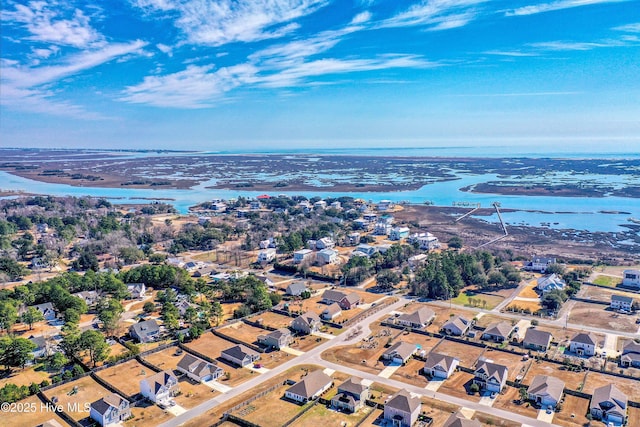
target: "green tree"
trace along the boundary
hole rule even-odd
[[[0,301],[0,329],[9,330],[16,322],[18,318],[17,308],[8,300],[3,300],[5,301]]]
[[[62,352],[56,352],[49,356],[48,356],[45,364],[47,369],[51,370],[58,371],[68,363],[69,361]]]
[[[455,237],[450,238],[447,243],[449,248],[456,249],[461,249],[463,246],[463,242],[461,238],[457,236],[453,236]]]
[[[32,330],[33,328],[33,324],[38,322],[44,320],[43,314],[37,308],[33,307],[28,307],[24,312],[21,317],[21,321],[29,326],[29,329]]]
[[[80,335],[80,343],[81,349],[87,352],[94,367],[96,366],[97,362],[105,360],[110,352],[110,348],[106,341],[105,337],[100,332],[92,330],[87,330]]]
[[[143,306],[143,311],[148,314],[154,312],[156,308],[154,303],[152,302],[146,302]]]
[[[218,326],[223,317],[224,312],[222,307],[220,303],[219,302],[214,300],[211,304],[210,312],[210,316],[214,319],[216,327],[217,326]]]
[[[108,334],[112,334],[117,328],[121,316],[124,311],[122,304],[114,298],[104,298],[99,301],[96,309],[98,318],[103,324],[103,328]]]
[[[36,345],[26,338],[18,337],[4,337],[0,344],[0,362],[8,368],[13,367],[19,367],[23,369],[27,362],[33,358],[32,352],[36,347]]]

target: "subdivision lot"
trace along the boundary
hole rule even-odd
[[[85,404],[93,402],[111,393],[108,389],[104,388],[89,376],[88,376],[45,391],[44,394],[50,399],[56,396],[58,404],[62,406],[67,414],[77,421],[85,418],[89,416],[89,412],[85,410]]]
[[[480,401],[480,395],[476,393],[472,395],[469,394],[469,388],[475,375],[457,370],[449,379],[444,381],[438,392],[444,393],[453,396],[476,402]]]
[[[581,384],[583,384],[586,372],[574,372],[564,369],[564,365],[546,362],[542,363],[538,363],[534,361],[531,365],[522,383],[530,384],[533,379],[536,375],[547,375],[556,377],[565,382],[565,388],[568,388],[572,390],[578,390]]]
[[[186,344],[187,348],[193,349],[213,359],[217,360],[219,364],[230,376],[228,380],[222,380],[222,383],[230,386],[234,386],[243,382],[249,377],[251,376],[253,371],[235,366],[221,359],[220,356],[222,351],[235,345],[235,344],[216,336],[211,333],[205,333],[198,339]]]
[[[160,369],[165,370],[169,369],[172,370],[176,369],[178,362],[183,358],[186,353],[182,350],[175,346],[144,356],[144,360],[152,364]]]
[[[456,405],[440,401],[429,399],[422,397],[422,410],[427,416],[432,418],[434,422],[430,425],[437,426],[442,426],[452,413],[457,411],[461,408]]]
[[[294,339],[290,345],[290,347],[305,352],[310,350],[327,341],[328,339],[312,335],[302,335],[294,338]]]
[[[264,367],[268,369],[271,369],[295,357],[292,355],[283,351],[270,351],[272,352],[262,353],[260,358],[258,362]]]
[[[620,289],[610,289],[594,286],[584,285],[581,289],[581,296],[585,297],[589,297],[595,300],[602,301],[609,303],[612,295],[621,295],[628,296],[634,298],[638,298],[638,295],[634,293],[625,291],[624,288]]]
[[[478,358],[483,352],[483,348],[447,340],[445,340],[436,347],[434,351],[438,353],[458,358],[461,366],[469,368],[473,367]]]
[[[136,360],[134,359],[128,361],[103,370],[96,373],[99,377],[129,396],[134,395],[140,392],[140,381],[145,378],[154,375],[156,372],[143,365]]]
[[[515,381],[516,377],[524,374],[526,366],[531,362],[525,361],[522,356],[517,355],[503,351],[495,350],[488,348],[483,355],[483,358],[492,360],[495,363],[506,366],[508,369],[508,380]]]
[[[422,351],[429,352],[439,343],[441,339],[428,336],[416,333],[405,331],[402,332],[396,329],[393,329],[392,332],[394,336],[399,332],[401,332],[395,339],[393,343],[400,341],[407,342],[415,344],[419,346],[418,352]]]
[[[569,322],[597,328],[608,329],[613,331],[636,332],[639,326],[635,324],[636,317],[631,315],[622,314],[612,311],[609,307],[604,305],[577,301],[571,311],[569,317]]]
[[[174,417],[157,406],[152,404],[149,402],[143,402],[141,406],[131,407],[132,418],[124,422],[125,427],[154,427]]]
[[[257,316],[251,317],[251,321],[262,322],[263,325],[274,328],[285,328],[289,326],[293,319],[293,318],[279,314],[269,311],[268,311]]]
[[[526,300],[526,301],[516,299],[511,302],[506,308],[506,310],[516,312],[526,312],[535,313],[542,309],[542,305],[541,305],[540,301],[530,301]]]
[[[506,387],[504,392],[497,395],[493,407],[516,413],[536,419],[538,410],[528,403],[519,403],[520,396],[519,389],[512,387]]]
[[[589,400],[582,398],[565,394],[563,406],[562,410],[555,414],[553,421],[554,424],[566,427],[585,426],[590,424],[586,416],[589,406]]]
[[[640,408],[630,407],[628,407],[628,421],[627,425],[630,426],[635,425],[639,425],[640,423]]]
[[[329,408],[325,405],[321,404],[317,404],[308,411],[291,425],[294,427],[306,427],[329,426],[353,426],[373,411],[373,408],[366,406],[356,413],[354,414],[339,412]]]
[[[489,293],[483,293],[473,289],[467,289],[460,292],[459,295],[451,300],[453,304],[470,307],[474,307],[491,310],[503,301],[505,297],[495,293],[487,294]]]
[[[201,403],[214,397],[220,393],[203,384],[196,383],[183,376],[179,382],[179,389],[181,393],[177,396],[175,398],[176,403],[181,406],[188,409],[196,406]]]
[[[630,379],[613,376],[597,372],[589,372],[584,387],[582,391],[586,393],[592,394],[595,389],[604,386],[611,384],[615,384],[622,392],[626,394],[629,399],[636,402],[640,402],[640,384],[637,379]]]
[[[379,427],[384,424],[382,424],[384,411],[381,409],[374,409],[367,417],[365,421],[359,427]]]
[[[258,424],[263,427],[280,427],[302,410],[303,406],[296,404],[284,399],[284,393],[289,386],[283,385],[264,396],[255,400],[248,405],[234,412],[234,415],[238,416],[248,421]]]
[[[424,362],[416,359],[410,359],[406,364],[395,371],[391,377],[391,379],[400,381],[421,387],[425,387],[427,385],[428,381],[425,375],[422,374],[422,369],[424,366]]]
[[[219,332],[225,335],[249,344],[257,344],[257,336],[269,333],[269,331],[259,328],[253,326],[242,322],[237,322],[227,327],[219,329]]]
[[[501,321],[505,321],[509,323],[513,322],[512,321],[511,319],[491,314],[485,314],[477,321],[476,325],[481,328],[485,328],[489,325],[495,322]]]
[[[14,384],[18,386],[29,385],[32,383],[40,384],[44,380],[50,380],[50,376],[42,364],[38,364],[24,369],[25,370],[13,369],[11,370],[11,374],[0,379],[0,388],[9,383]]]
[[[329,306],[320,302],[322,299],[321,295],[317,295],[307,299],[301,300],[291,301],[287,303],[290,311],[294,313],[302,314],[307,312],[312,311],[319,315],[321,314],[324,309]]]
[[[64,426],[68,425],[61,418],[57,416],[53,410],[51,411],[43,410],[44,403],[36,396],[30,396],[14,404],[15,411],[10,410],[2,412],[2,424],[7,426],[18,427],[31,427],[39,425],[49,420],[54,419]]]
[[[451,317],[456,316],[461,316],[469,320],[473,319],[476,313],[458,308],[454,305],[450,308],[447,307],[433,306],[427,304],[425,305],[436,312],[436,317],[431,325],[427,326],[426,331],[434,333],[438,333],[444,324],[449,321]]]

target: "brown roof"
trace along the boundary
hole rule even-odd
[[[583,332],[576,334],[571,340],[571,342],[575,342],[580,343],[587,344],[595,346],[598,344],[598,339],[596,335],[591,332],[585,333],[587,332]]]
[[[405,359],[411,356],[415,352],[417,348],[416,344],[400,341],[390,347],[383,353],[386,357],[390,357],[392,354],[397,353],[401,358]]]
[[[442,367],[444,371],[448,371],[456,359],[454,357],[442,354],[432,352],[428,356],[424,366],[425,369],[430,369],[434,368],[438,366]]]
[[[613,384],[609,384],[598,388],[593,391],[590,406],[590,408],[602,409],[606,412],[613,411],[611,410],[625,414],[628,401],[628,397]]]
[[[552,338],[551,333],[537,329],[533,328],[529,328],[526,332],[523,342],[540,346],[548,346]]]
[[[398,317],[398,320],[401,320],[417,324],[423,324],[427,323],[432,320],[435,316],[435,312],[427,307],[422,307],[409,314],[405,313]]]
[[[362,384],[362,379],[356,377],[352,377],[345,381],[338,387],[338,391],[342,393],[343,392],[354,393],[352,394],[360,395],[368,387]]]

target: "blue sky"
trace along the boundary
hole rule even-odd
[[[0,146],[197,149],[216,150],[317,147],[422,146],[450,144],[570,146],[640,152],[640,1],[587,0],[503,1],[475,0],[208,0],[18,1],[4,0],[2,8]]]

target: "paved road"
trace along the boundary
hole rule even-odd
[[[363,338],[362,334],[357,335],[346,341],[343,337],[349,336],[349,333],[359,325],[364,329],[368,329],[370,324],[380,317],[403,306],[409,301],[401,299],[397,302],[390,305],[384,308],[372,315],[367,317],[344,332],[339,336],[320,345],[308,352],[300,356],[295,357],[281,365],[278,366],[265,373],[255,377],[235,387],[229,392],[215,397],[160,425],[162,427],[176,427],[190,420],[203,414],[213,408],[254,388],[258,385],[271,379],[291,368],[297,365],[315,363],[326,366],[326,362],[321,360],[320,354],[327,349],[335,345],[346,345],[353,342],[357,342]]]

